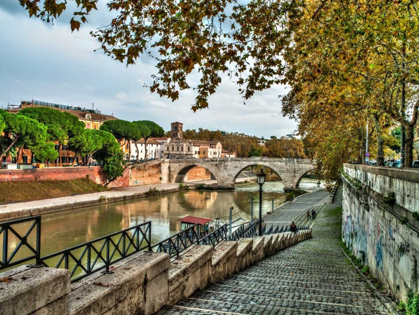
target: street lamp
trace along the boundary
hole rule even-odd
[[[263,171],[263,169],[261,169],[259,173],[255,174],[257,175],[257,181],[259,185],[259,236],[261,236],[263,235],[262,230],[262,191],[263,193],[262,187],[265,182],[266,176],[266,175]]]

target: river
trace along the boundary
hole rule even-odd
[[[214,219],[218,218],[228,220],[230,206],[233,207],[234,219],[240,217],[246,220],[250,220],[251,206],[251,199],[254,198],[254,217],[258,216],[259,205],[258,200],[258,185],[254,183],[237,184],[236,189],[232,191],[217,190],[205,191],[190,190],[171,193],[158,196],[113,203],[106,203],[74,210],[69,210],[43,215],[42,220],[41,251],[43,256],[77,245],[120,230],[148,221],[152,221],[152,244],[156,243],[179,231],[180,225],[179,218],[189,215]],[[285,202],[285,195],[283,191],[282,181],[274,181],[264,183],[262,210],[264,214],[272,209],[272,199],[275,208]],[[315,180],[303,179],[300,185],[300,189],[311,190],[318,189]],[[17,229],[22,232],[29,227],[29,223]],[[15,246],[12,235],[9,251]]]

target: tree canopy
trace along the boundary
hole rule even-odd
[[[1,156],[5,156],[12,147],[25,147],[29,149],[36,150],[46,143],[47,139],[47,127],[35,120],[22,115],[16,115],[8,113],[5,111],[0,111],[0,115],[3,119],[4,123],[4,136],[0,138]]]
[[[164,1],[108,0],[108,8],[116,14],[108,25],[92,33],[105,54],[128,65],[133,64],[143,54],[148,54],[157,60],[157,71],[152,76],[153,81],[149,86],[151,91],[177,101],[181,90],[192,89],[195,93],[194,111],[208,107],[209,96],[215,93],[223,78],[227,77],[238,85],[238,90],[246,100],[258,92],[279,84],[290,85],[290,92],[282,98],[284,114],[299,120],[299,131],[312,157],[317,159],[320,173],[330,179],[337,178],[343,162],[353,159],[363,162],[365,131],[367,123],[376,143],[375,152],[378,163],[383,165],[385,137],[391,126],[400,126],[404,141],[401,150],[406,159],[406,166],[410,168],[413,157],[414,128],[419,116],[419,9],[417,1],[364,0],[360,1],[344,0],[292,0],[274,1],[252,0]],[[66,2],[20,0],[21,5],[32,15],[50,21],[58,17],[66,8]],[[75,0],[79,9],[70,22],[72,30],[80,29],[81,23],[86,23],[88,14],[96,8],[96,0]]]
[[[57,141],[62,143],[72,137],[81,134],[85,127],[85,124],[82,122],[75,116],[67,112],[64,112],[50,108],[44,107],[29,107],[21,110],[17,115],[22,115],[34,119],[38,121],[47,127],[48,139],[50,141]]]

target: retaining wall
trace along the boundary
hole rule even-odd
[[[29,268],[25,266],[0,274],[0,311],[0,315],[26,314],[49,315],[61,314],[82,315],[116,314],[121,315],[143,314],[147,315],[155,313],[166,304],[174,304],[183,298],[191,296],[196,290],[203,289],[209,284],[225,278],[278,251],[304,240],[313,237],[310,229],[297,234],[287,233],[278,234],[250,239],[243,239],[237,242],[224,242],[215,248],[204,245],[197,245],[187,252],[179,259],[170,261],[169,255],[164,253],[142,252],[137,253],[113,265],[111,274],[95,273],[71,285],[68,270],[49,268]]]
[[[106,178],[101,169],[101,167],[78,167],[56,168],[52,167],[50,168],[39,169],[23,170],[0,170],[0,181],[51,181],[55,180],[62,181],[79,179],[88,177],[89,179],[98,184],[103,185],[107,182]]]
[[[406,299],[409,290],[418,291],[418,287],[419,221],[414,213],[419,214],[419,171],[391,169],[380,167],[373,167],[361,165],[345,165],[343,177],[343,213],[342,238],[346,245],[370,270],[391,293],[399,299]],[[393,192],[395,197],[394,203],[389,199]]]

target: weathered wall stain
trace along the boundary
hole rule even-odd
[[[383,267],[383,253],[382,240],[382,236],[376,244],[375,261],[376,259],[376,267],[381,269],[382,271]]]

